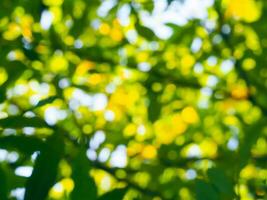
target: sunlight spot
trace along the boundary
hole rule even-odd
[[[198,115],[196,111],[193,107],[189,106],[187,107],[185,107],[182,111],[181,115],[183,120],[187,123],[192,124],[197,123],[199,119]]]
[[[147,147],[146,145],[142,151],[142,157],[146,159],[152,159],[156,157],[157,155],[157,149],[152,145],[147,145]]]

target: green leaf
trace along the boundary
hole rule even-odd
[[[74,181],[75,185],[74,189],[71,194],[71,199],[74,200],[88,200],[88,199],[92,200],[96,200],[97,198],[97,191],[95,183],[92,177],[89,176],[90,167],[90,163],[86,155],[85,151],[80,151],[76,156],[73,162],[72,168],[73,170],[72,174],[72,178]]]
[[[153,40],[153,39],[155,36],[154,32],[150,29],[146,27],[141,25],[138,23],[137,22],[135,26],[137,33],[138,31],[138,34],[145,38],[149,40]]]
[[[218,195],[212,186],[212,185],[209,184],[202,180],[197,180],[196,183],[196,199],[199,200],[219,200]]]
[[[26,185],[26,190],[24,200],[45,200],[51,187],[55,184],[58,168],[59,163],[62,158],[64,154],[64,143],[62,135],[57,132],[48,138],[43,149],[38,157],[37,157],[33,172]]]
[[[243,141],[241,141],[239,152],[240,164],[239,170],[241,170],[247,163],[249,159],[251,154],[251,150],[253,146],[256,142],[259,137],[262,133],[264,127],[266,123],[266,118],[262,118],[262,119],[255,123],[255,124],[248,126],[249,125],[244,125],[244,131],[245,135]]]
[[[1,166],[0,167],[0,199],[3,200],[7,200],[7,182],[5,173]]]
[[[125,195],[127,191],[127,188],[122,188],[124,189],[116,189],[106,193],[97,199],[100,200],[122,200]]]
[[[175,0],[167,0],[168,5],[169,5]]]
[[[7,163],[3,163],[0,167],[0,193],[6,195],[7,195],[10,190],[17,188],[26,186],[25,185],[26,179],[25,177],[17,176],[14,172],[14,171]],[[2,200],[1,197],[2,197],[0,194],[0,199]]]
[[[12,116],[0,120],[0,127],[5,128],[15,128],[32,127],[47,127],[48,125],[41,119],[37,117],[27,118],[28,117],[18,116]]]
[[[35,137],[29,136],[24,136],[22,135],[14,136],[13,135],[11,136],[0,137],[0,147],[9,150],[17,150],[28,155],[30,155],[36,151],[40,151],[43,146],[43,141],[40,139]]]
[[[55,94],[55,96],[51,96],[42,100],[39,101],[35,106],[28,110],[32,110],[43,106],[47,104],[49,104],[56,100],[58,98]]]
[[[212,168],[208,170],[207,174],[211,183],[217,188],[219,192],[224,194],[228,196],[234,195],[233,194],[233,186],[231,182],[230,182],[228,178],[223,171],[217,168]]]
[[[18,78],[22,75],[26,68],[26,66],[22,63],[18,61],[13,61],[11,62],[5,63],[5,70],[6,70],[8,75],[8,79],[0,86],[0,103],[2,103],[6,98],[6,91],[9,86],[13,85]]]
[[[148,115],[149,120],[152,122],[156,121],[159,118],[161,110],[162,105],[161,104],[158,99],[159,93],[156,93],[152,91],[150,91],[148,92],[149,98]]]

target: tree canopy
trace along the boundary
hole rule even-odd
[[[267,54],[267,2],[262,0],[76,0],[0,0],[0,196],[0,200],[181,200],[242,200],[267,199]]]

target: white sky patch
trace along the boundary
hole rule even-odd
[[[64,188],[62,184],[61,183],[57,183],[53,186],[53,190],[54,190],[60,193],[63,192]]]
[[[92,106],[93,100],[92,96],[87,94],[81,90],[77,89],[73,92],[73,99],[77,100],[78,106],[80,105],[89,106],[89,107]]]
[[[142,21],[143,21],[144,25],[150,28],[154,31],[156,35],[162,39],[168,39],[172,34],[172,29],[164,24],[168,23],[172,23],[181,26],[185,25],[190,19],[197,19],[206,20],[208,16],[207,8],[213,5],[213,0],[188,0],[183,3],[174,0],[168,8],[166,0],[155,0],[155,7],[151,15],[148,11],[140,11]]]
[[[110,94],[111,94],[115,91],[116,87],[117,86],[113,83],[110,83],[106,86],[105,91]]]
[[[3,150],[5,149],[0,149],[0,162],[6,161],[5,160],[7,156],[8,152],[9,151]]]
[[[53,16],[52,13],[47,10],[44,10],[41,15],[41,19],[40,22],[41,26],[44,30],[48,30],[52,24],[53,20]]]
[[[190,169],[188,170],[187,170],[185,175],[188,180],[191,180],[196,178],[197,174],[195,170],[194,169]]]
[[[201,157],[201,150],[198,145],[194,144],[190,146],[188,150],[187,155],[189,157]]]
[[[98,93],[94,95],[93,98],[92,110],[96,111],[100,111],[105,109],[107,105],[108,101],[107,96],[105,94],[101,93]]]
[[[100,152],[98,156],[98,160],[101,162],[105,162],[109,159],[110,153],[110,149],[106,148],[103,148]]]
[[[21,95],[26,94],[24,93],[28,92],[28,87],[24,84],[20,84],[16,85],[13,89],[14,96],[15,95],[19,95],[17,96]]]
[[[204,70],[203,65],[199,63],[196,63],[194,66],[194,72],[198,74],[202,73]]]
[[[34,152],[31,156],[31,161],[34,162],[35,162],[35,161],[37,158],[40,152],[38,151],[36,152]]]
[[[215,44],[217,44],[221,43],[223,39],[221,35],[218,34],[216,35],[212,38],[212,42]]]
[[[92,150],[93,149],[88,149],[86,153],[87,156],[89,160],[95,161],[97,159],[97,155],[96,151]]]
[[[151,67],[150,63],[144,62],[138,64],[138,69],[143,72],[147,72],[150,71]]]
[[[10,51],[7,56],[8,60],[12,61],[16,60],[16,55],[15,51]]]
[[[42,98],[40,94],[34,94],[36,95],[32,95],[29,100],[31,105],[37,105],[38,103],[41,99]]]
[[[138,134],[143,135],[146,133],[146,129],[144,125],[142,124],[138,126],[137,131]]]
[[[86,106],[94,111],[101,111],[105,109],[107,105],[108,101],[107,97],[104,93],[88,94],[87,94],[81,90],[78,89],[73,92],[72,98],[70,101],[70,106],[73,110],[77,109],[80,105]]]
[[[37,115],[35,113],[31,111],[27,111],[24,115],[24,116],[29,118],[34,117]]]
[[[110,165],[113,167],[124,168],[127,164],[127,154],[126,147],[124,145],[120,145],[112,152],[110,160]]]
[[[104,117],[107,121],[113,121],[115,118],[115,113],[113,111],[109,110],[107,110],[106,112],[105,110]]]
[[[8,113],[11,115],[17,115],[19,112],[19,110],[17,106],[12,104],[8,106]]]
[[[111,9],[116,5],[117,1],[115,0],[107,0],[103,1],[103,2],[99,8],[98,7],[97,13],[99,16],[104,17],[107,15],[110,10]]]
[[[200,49],[202,45],[202,39],[198,37],[194,39],[191,45],[191,51],[194,53],[198,52]]]
[[[35,131],[35,128],[31,127],[24,127],[22,130],[25,135],[33,135]]]
[[[217,63],[217,57],[213,56],[210,56],[207,60],[208,65],[211,66],[215,66]]]
[[[63,89],[69,87],[70,85],[70,81],[66,78],[64,78],[60,80],[58,84],[59,84],[59,87]]]
[[[63,110],[61,110],[55,107],[50,107],[45,110],[44,118],[45,116],[45,121],[50,125],[55,125],[58,121],[63,120],[67,117],[67,112]]]
[[[204,25],[207,30],[210,31],[214,30],[216,27],[216,22],[213,20],[208,19],[208,20],[205,21]]]
[[[97,131],[96,131],[94,135],[91,139],[89,145],[90,149],[94,149],[94,150],[99,148],[99,147],[105,140],[106,139],[105,132],[101,130]]]
[[[45,83],[40,83],[36,81],[30,81],[29,86],[35,93],[36,91],[36,94],[32,95],[30,98],[30,102],[32,105],[36,105],[38,102],[49,94],[50,88],[49,84]]]
[[[7,154],[6,159],[8,162],[13,163],[17,161],[19,157],[19,154],[16,152],[11,152]]]
[[[234,65],[234,61],[233,61],[229,59],[228,60],[224,60],[221,64],[221,68],[220,68],[223,73],[226,74],[228,73],[233,69]]]
[[[25,188],[17,188],[13,190],[12,190],[10,194],[12,198],[13,197],[14,197],[18,200],[23,200],[25,192]]]
[[[3,135],[7,136],[12,135],[16,135],[17,131],[16,129],[15,129],[8,128],[4,129],[2,133],[3,133]]]
[[[239,143],[238,139],[234,138],[230,138],[230,139],[227,144],[228,149],[229,149],[233,151],[237,149],[239,145]]]
[[[129,30],[128,32],[127,30],[126,37],[129,41],[131,43],[135,43],[137,40],[138,35],[136,31],[134,30]]]
[[[117,16],[121,25],[126,26],[130,23],[129,14],[130,16],[130,6],[126,4],[122,6],[119,10],[117,14]]]
[[[218,78],[216,76],[212,75],[211,75],[209,76],[208,77],[207,82],[207,86],[212,87],[216,86],[216,85],[218,82]]]
[[[23,166],[16,168],[15,173],[16,175],[26,177],[30,177],[32,173],[33,169],[33,167],[27,166]]]
[[[222,32],[225,34],[229,34],[231,32],[231,28],[228,24],[224,24],[222,27]]]
[[[212,95],[212,89],[208,87],[203,87],[205,88],[201,88],[201,94],[204,96],[208,96],[208,97]]]
[[[78,40],[75,40],[74,45],[75,48],[79,49],[83,47],[83,43],[80,39],[76,39]]]

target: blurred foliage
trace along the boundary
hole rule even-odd
[[[183,6],[198,2],[190,0],[93,0],[0,0],[0,7],[0,200],[71,200],[174,200],[178,199],[217,200],[239,199],[244,200],[267,199],[267,66],[267,31],[266,27],[267,3],[263,0],[214,0],[204,9],[205,17],[191,17],[199,10],[187,10],[188,17],[181,23],[175,23],[176,18],[162,25],[170,32],[165,38],[160,35],[164,31],[158,26],[146,22],[144,16],[154,16],[153,20],[157,21],[156,10],[164,4],[166,16],[171,9],[176,9],[177,15],[184,15]]]

